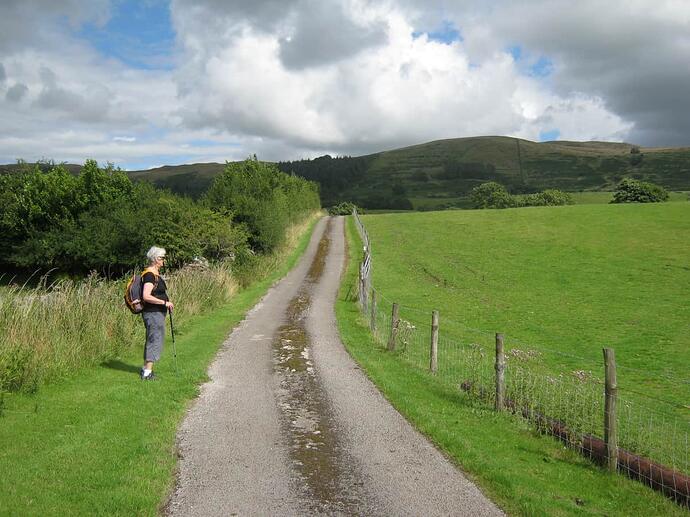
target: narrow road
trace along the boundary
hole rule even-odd
[[[499,510],[385,400],[348,355],[339,339],[333,308],[345,259],[344,218],[325,218],[318,222],[308,248],[299,264],[256,305],[228,339],[209,370],[211,380],[202,387],[201,394],[185,418],[178,435],[180,458],[177,486],[165,510],[171,515],[440,515],[503,515]]]

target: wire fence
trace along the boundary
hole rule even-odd
[[[437,380],[486,403],[528,420],[540,431],[553,436],[597,463],[636,479],[662,492],[682,505],[690,507],[690,407],[636,390],[621,387],[617,384],[615,359],[605,368],[604,361],[597,364],[589,359],[558,351],[536,350],[517,340],[455,322],[436,321],[436,333],[432,313],[395,303],[373,286],[371,242],[356,210],[353,214],[363,245],[363,257],[359,272],[358,303],[378,345],[387,349],[399,359],[434,376]],[[687,392],[687,380],[669,378],[665,380],[683,392]],[[628,368],[620,367],[621,373],[628,373]],[[558,370],[553,364],[567,365]]]

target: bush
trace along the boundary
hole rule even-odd
[[[517,206],[517,202],[514,197],[510,195],[503,185],[496,182],[486,182],[474,188],[471,193],[471,200],[474,208],[482,209],[489,208],[508,208]]]
[[[619,183],[612,199],[611,203],[638,203],[663,202],[669,200],[669,194],[663,187],[647,182],[640,181],[629,178],[625,178]]]
[[[569,205],[574,203],[572,196],[568,193],[555,189],[548,189],[541,192],[526,195],[519,199],[518,202],[519,206],[525,207],[530,206],[554,206]]]
[[[362,210],[357,207],[354,203],[348,202],[343,202],[339,204],[331,207],[328,210],[329,215],[335,216],[342,215],[351,215],[354,209],[357,208],[359,213],[362,213]]]
[[[231,215],[216,213],[190,200],[157,189],[145,182],[134,185],[126,175],[109,164],[101,169],[94,160],[87,160],[79,176],[72,175],[60,165],[48,169],[40,165],[0,177],[0,263],[10,267],[30,270],[55,268],[61,272],[80,274],[95,270],[109,276],[117,276],[142,264],[145,251],[154,244],[164,246],[169,252],[169,266],[179,266],[199,255],[218,260],[234,256],[237,249],[245,245],[248,236],[240,227],[231,225]]]
[[[254,250],[264,253],[272,251],[281,243],[288,225],[296,222],[310,211],[320,208],[320,202],[317,185],[302,178],[281,172],[275,165],[260,162],[255,156],[240,163],[227,163],[224,172],[215,178],[213,183],[204,197],[204,202],[208,208],[219,213],[231,213],[234,221],[243,225],[248,231],[250,245]]]

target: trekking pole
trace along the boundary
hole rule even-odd
[[[173,318],[172,310],[170,307],[168,310],[170,318],[170,324],[171,332],[173,347],[173,351],[175,366],[176,376],[180,376],[179,375],[176,352],[175,337],[174,331]]]

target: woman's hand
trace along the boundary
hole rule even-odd
[[[166,301],[165,304],[166,307],[171,313],[174,307],[174,304],[172,302],[168,301]]]

